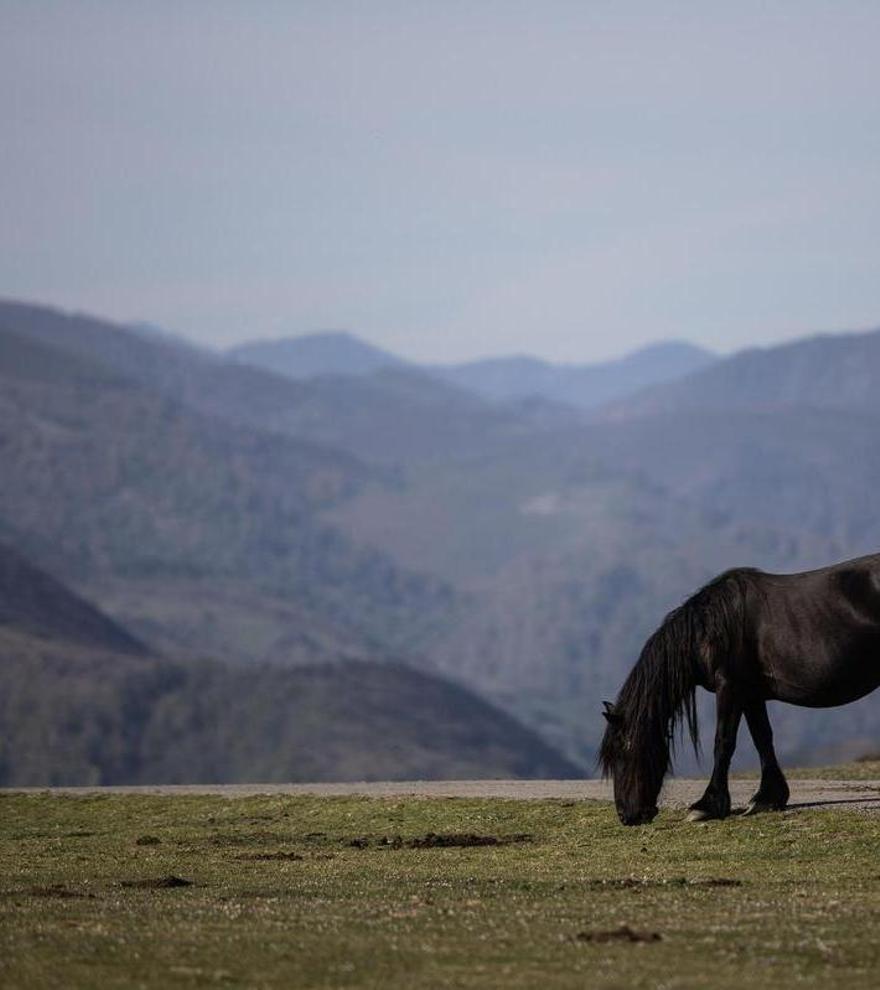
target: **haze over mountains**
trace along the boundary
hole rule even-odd
[[[641,417],[658,413],[691,410],[758,411],[790,407],[867,412],[880,412],[877,369],[880,365],[880,330],[869,332],[817,336],[773,348],[746,350],[697,375],[669,383],[664,383],[623,400],[610,414]]]
[[[387,367],[404,366],[406,362],[387,351],[361,340],[347,331],[325,331],[317,333],[271,340],[254,341],[233,347],[227,353],[233,360],[283,374],[288,377],[302,380],[325,375],[364,375]]]
[[[266,691],[286,700],[265,723],[276,754],[293,747],[283,711],[317,740],[334,719],[327,694],[372,698],[368,682],[392,697],[402,669],[451,680],[507,711],[578,767],[589,767],[601,730],[600,699],[613,696],[645,638],[668,611],[713,574],[738,563],[794,571],[880,548],[880,522],[874,502],[880,479],[880,333],[838,335],[717,359],[686,346],[667,344],[603,367],[564,369],[505,360],[468,370],[415,367],[340,337],[309,342],[311,365],[286,367],[277,355],[256,367],[157,335],[40,307],[0,303],[0,439],[4,469],[0,498],[0,539],[96,605],[129,636],[186,673],[185,710],[193,714],[218,683],[244,690],[233,671],[249,664]],[[780,750],[801,760],[874,746],[878,702],[871,698],[835,713],[782,710],[775,717]],[[409,719],[409,750],[419,760],[381,765],[387,776],[449,774],[458,756],[430,757],[430,728],[418,731]],[[292,668],[342,671],[333,688],[314,695],[312,722],[291,701]],[[102,690],[84,660],[76,697]],[[534,760],[505,763],[527,773],[550,764],[530,742]],[[385,711],[390,722],[411,718],[400,698]],[[187,752],[219,746],[216,735],[192,743]],[[576,392],[577,407],[561,399],[562,380]],[[25,710],[6,707],[4,729]],[[289,775],[297,768],[279,757],[274,766]],[[151,738],[158,754],[167,726]]]
[[[654,384],[672,380],[710,364],[716,359],[710,352],[686,342],[670,341],[651,345],[617,360],[591,365],[571,365],[555,364],[527,356],[498,357],[457,364],[416,365],[405,361],[346,332],[336,331],[243,344],[227,352],[233,360],[282,374],[296,380],[339,375],[365,376],[387,369],[421,370],[427,375],[494,401],[510,401],[539,398],[580,408],[593,408],[613,399]]]

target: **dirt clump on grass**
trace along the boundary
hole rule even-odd
[[[263,852],[243,853],[235,857],[235,859],[243,861],[247,860],[252,861],[300,861],[304,859],[302,855],[294,852],[286,851],[276,851],[274,852]]]
[[[406,843],[407,847],[412,848],[464,847],[487,846],[499,846],[532,841],[532,834],[522,833],[506,836],[482,835],[471,833],[450,833],[446,834],[428,833],[423,837],[413,839]]]
[[[662,940],[661,934],[654,931],[642,931],[634,929],[625,923],[614,929],[593,931],[580,931],[574,937],[574,941],[592,943],[609,943],[613,942],[644,943],[658,942]]]
[[[122,880],[120,885],[127,888],[140,889],[167,889],[187,887],[194,885],[192,880],[169,874],[163,877],[131,880]]]
[[[374,837],[366,836],[356,837],[348,842],[351,847],[363,849],[372,847],[398,849],[457,848],[500,846],[533,841],[533,836],[525,832],[506,836],[484,835],[473,833],[439,833],[429,832],[422,836],[404,839],[401,835]]]

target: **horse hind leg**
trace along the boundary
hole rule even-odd
[[[745,706],[744,710],[748,727],[760,758],[761,768],[761,779],[759,787],[748,803],[744,813],[748,815],[766,811],[779,811],[786,807],[790,793],[786,779],[779,765],[773,744],[773,736],[765,701],[759,700]]]

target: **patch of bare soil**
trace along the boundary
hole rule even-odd
[[[348,844],[353,847],[363,849],[372,847],[377,848],[406,849],[439,848],[459,848],[499,846],[533,841],[533,835],[525,833],[520,833],[506,836],[484,835],[473,833],[437,833],[429,832],[423,836],[405,839],[399,835],[375,837],[365,836],[354,838]]]
[[[647,943],[658,942],[662,940],[661,934],[657,932],[636,930],[623,923],[617,929],[605,930],[583,931],[579,932],[573,937],[573,941],[595,943],[625,942],[630,943]]]
[[[285,851],[277,851],[275,852],[266,852],[244,853],[234,857],[238,860],[265,861],[296,861],[303,860],[304,857],[298,853]]]

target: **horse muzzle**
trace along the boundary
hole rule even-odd
[[[618,813],[621,823],[626,826],[637,826],[651,823],[658,813],[658,807],[652,808],[644,809],[634,812],[626,812],[619,809]]]

